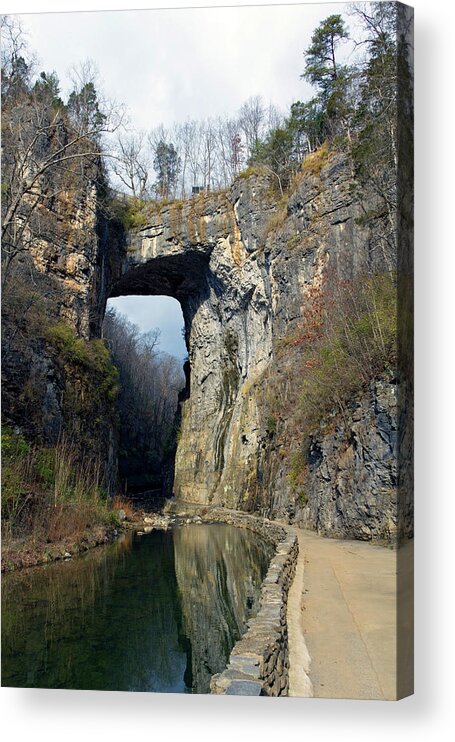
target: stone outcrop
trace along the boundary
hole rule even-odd
[[[397,538],[397,520],[398,498],[397,392],[395,380],[380,380],[371,383],[367,393],[358,399],[350,415],[347,430],[338,428],[332,433],[313,440],[310,451],[309,473],[306,484],[307,504],[296,512],[295,521],[300,525],[316,530],[323,535],[389,542],[395,542]],[[409,510],[405,522],[409,534],[412,527]]]
[[[171,295],[182,304],[189,361],[187,385],[181,400],[179,441],[175,459],[174,494],[185,501],[260,512],[268,516],[292,519],[328,534],[368,538],[392,538],[400,530],[397,523],[396,464],[397,449],[396,380],[384,380],[355,402],[347,442],[337,430],[314,439],[315,461],[310,467],[305,504],[297,501],[289,486],[284,458],[267,421],[267,380],[274,367],[277,349],[283,337],[297,327],[313,287],[318,286],[325,271],[332,270],[350,280],[360,273],[384,270],[384,261],[374,230],[363,225],[352,191],[352,175],[349,163],[343,155],[332,154],[322,157],[318,165],[303,172],[288,198],[280,201],[273,191],[271,177],[259,171],[237,179],[228,192],[205,194],[163,206],[145,227],[123,236],[119,225],[98,214],[94,220],[89,203],[95,192],[87,191],[86,216],[78,211],[74,220],[75,236],[63,243],[37,244],[32,255],[37,268],[56,279],[61,295],[61,313],[82,337],[99,336],[106,300],[111,296],[134,294]],[[410,517],[405,516],[402,532],[410,534]]]
[[[385,268],[376,235],[362,224],[352,193],[352,174],[346,158],[332,154],[321,161],[319,169],[305,172],[285,204],[278,202],[269,177],[260,172],[238,178],[228,193],[200,195],[188,202],[166,205],[146,227],[130,235],[120,279],[112,285],[111,294],[168,294],[180,300],[185,320],[190,374],[181,409],[181,427],[175,465],[174,493],[177,497],[198,503],[211,503],[294,519],[326,534],[389,540],[397,533],[396,456],[396,384],[384,382],[376,402],[360,399],[352,420],[351,441],[346,447],[345,434],[339,431],[314,444],[326,459],[324,468],[312,467],[307,488],[308,503],[303,508],[290,489],[281,450],[277,450],[267,424],[267,379],[274,367],[276,350],[283,337],[297,327],[312,288],[320,283],[324,271],[333,271],[347,279]]]
[[[39,209],[40,225],[39,237],[30,240],[29,249],[19,253],[11,268],[4,286],[2,300],[2,385],[3,423],[19,429],[28,440],[38,444],[55,445],[63,433],[87,457],[99,460],[104,470],[103,485],[107,492],[114,494],[117,484],[117,414],[115,401],[109,394],[105,371],[93,356],[91,342],[100,337],[105,308],[107,287],[112,273],[118,273],[123,251],[124,234],[121,225],[103,211],[98,190],[99,174],[94,166],[84,179],[83,185],[71,191],[64,191],[47,206],[43,204]],[[69,348],[75,339],[79,341],[79,358]]]
[[[224,194],[217,196],[202,195],[192,201],[163,208],[155,223],[131,236],[123,269],[124,275],[112,289],[112,294],[169,294],[180,300],[185,321],[191,373],[182,409],[181,430],[176,457],[174,491],[181,499],[202,503],[213,502],[236,507],[240,491],[245,500],[252,497],[252,488],[256,480],[256,457],[260,443],[258,435],[260,423],[257,403],[250,391],[265,370],[272,354],[272,334],[270,322],[270,301],[255,243],[241,236],[234,207]]]

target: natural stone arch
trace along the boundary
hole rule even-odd
[[[255,387],[271,356],[271,336],[269,320],[269,302],[255,249],[247,250],[237,222],[236,210],[224,195],[210,196],[204,195],[183,204],[164,207],[147,227],[129,235],[123,262],[108,291],[108,297],[123,295],[168,295],[178,300],[182,307],[191,374],[191,385],[187,374],[187,388],[181,407],[181,430],[175,464],[174,492],[180,498],[201,503],[220,502],[226,505],[255,505],[254,499],[257,495],[257,452],[260,445],[259,411],[254,399]],[[257,247],[249,235],[249,245]]]
[[[209,269],[209,256],[202,255],[198,252],[189,250],[183,250],[179,253],[167,255],[158,255],[142,262],[135,263],[130,257],[124,266],[124,272],[121,278],[115,283],[110,292],[110,297],[122,295],[166,295],[175,298],[183,305],[190,299],[206,291],[206,274]]]
[[[114,283],[108,298],[131,295],[144,296],[169,296],[175,299],[180,303],[185,325],[185,338],[188,349],[190,330],[194,315],[199,305],[209,297],[209,266],[207,257],[189,250],[179,254],[161,255],[136,265],[131,259],[124,266],[124,273],[120,279]]]

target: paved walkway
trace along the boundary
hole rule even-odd
[[[311,531],[301,530],[299,534],[300,544],[300,562],[304,558],[303,593],[300,614],[304,641],[311,661],[304,666],[311,682],[313,695],[317,697],[370,699],[396,699],[396,553],[389,549],[362,542],[321,538]],[[302,662],[294,651],[299,646],[295,639],[292,644],[290,631],[290,674]],[[298,685],[291,682],[290,695],[312,695],[300,692]]]

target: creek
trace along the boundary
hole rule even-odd
[[[186,693],[209,693],[211,676],[225,668],[232,647],[246,629],[246,623],[258,610],[261,585],[274,549],[253,532],[222,524],[177,525],[167,530],[154,530],[149,534],[126,533],[114,544],[96,549],[79,558],[6,575],[2,581],[2,686]]]

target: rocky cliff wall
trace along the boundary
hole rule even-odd
[[[28,234],[29,248],[19,253],[4,280],[2,302],[2,423],[20,430],[29,442],[54,446],[62,435],[88,458],[98,459],[103,469],[105,489],[113,494],[117,485],[117,415],[115,397],[115,370],[110,363],[108,354],[99,340],[104,315],[107,285],[113,272],[118,272],[122,254],[124,236],[122,226],[104,212],[99,191],[100,173],[94,169],[78,186],[44,202],[39,208],[39,236]]]
[[[164,207],[152,225],[131,236],[121,278],[112,290],[112,294],[170,294],[180,301],[184,315],[191,373],[181,412],[181,427],[176,458],[174,492],[182,499],[199,503],[216,502],[234,507],[249,498],[252,484],[256,477],[256,462],[259,439],[260,414],[257,403],[250,391],[267,367],[272,354],[272,334],[270,322],[270,296],[262,261],[258,260],[258,248],[241,235],[234,205],[224,193],[217,196],[202,195],[190,202]]]
[[[295,521],[300,525],[311,528],[325,535],[389,542],[397,539],[398,493],[397,397],[395,380],[377,380],[354,402],[347,425],[338,427],[332,432],[313,439],[310,451],[308,474],[303,495],[297,503]]]
[[[276,355],[282,339],[297,327],[314,289],[329,270],[349,281],[362,274],[384,270],[384,258],[376,233],[359,219],[360,207],[353,197],[352,175],[348,161],[343,156],[325,155],[304,172],[286,199],[277,198],[270,176],[256,171],[238,179],[227,194],[203,194],[187,202],[166,205],[146,227],[130,235],[121,275],[110,294],[170,294],[182,303],[191,373],[181,412],[181,427],[175,465],[174,494],[183,500],[258,511],[273,517],[286,517],[327,534],[379,540],[393,538],[397,531],[396,378],[385,379],[359,395],[348,428],[337,427],[314,444],[324,461],[310,466],[304,496],[297,497],[289,485],[287,453],[271,431],[268,417],[267,390],[270,379],[277,372]]]
[[[227,193],[199,195],[187,201],[172,203],[159,209],[146,226],[125,236],[120,226],[99,213],[95,191],[88,189],[83,204],[74,205],[67,236],[38,243],[31,254],[36,268],[55,282],[58,311],[81,338],[99,337],[107,297],[132,294],[171,295],[180,301],[183,310],[190,371],[182,400],[180,432],[175,464],[174,494],[188,502],[217,504],[297,521],[327,534],[362,538],[389,539],[400,529],[397,522],[396,467],[396,378],[387,378],[356,396],[349,424],[315,436],[314,450],[319,452],[309,467],[304,496],[299,498],[289,485],[286,433],[280,441],[270,425],[267,396],[270,380],[279,370],[277,355],[282,339],[297,327],[316,287],[329,270],[348,280],[365,273],[384,270],[384,257],[375,231],[360,220],[360,204],[354,199],[350,163],[341,155],[323,153],[302,172],[286,198],[279,198],[273,189],[273,178],[256,170],[238,179]],[[110,445],[109,466],[116,467],[112,443],[103,435],[104,446]],[[405,507],[406,533],[410,531],[410,503]]]

